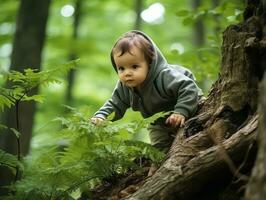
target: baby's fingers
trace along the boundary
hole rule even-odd
[[[185,125],[185,118],[183,118],[185,117],[181,118],[180,123],[180,127],[184,127]]]
[[[105,121],[103,119],[95,117],[93,117],[92,119],[91,117],[91,121],[90,119],[91,123],[94,123],[92,124],[96,125],[102,122],[103,121]]]

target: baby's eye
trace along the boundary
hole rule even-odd
[[[132,68],[134,69],[136,69],[140,66],[138,65],[133,65]]]
[[[124,70],[124,67],[118,67],[119,68],[117,68],[119,72],[120,70],[120,72]]]

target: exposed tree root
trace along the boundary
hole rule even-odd
[[[255,142],[257,127],[257,116],[255,115],[246,125],[230,137],[219,144],[204,150],[201,150],[202,146],[200,141],[206,142],[206,138],[209,138],[208,133],[201,133],[185,140],[182,143],[187,145],[182,147],[180,143],[179,149],[176,145],[175,153],[170,156],[159,169],[154,176],[148,179],[140,189],[132,195],[124,199],[136,200],[179,199],[194,199],[208,186],[212,183],[216,183],[220,180],[229,182],[236,174],[238,178],[242,178],[241,181],[245,180],[245,176],[241,175],[238,170],[232,172],[230,168],[230,164],[235,165],[234,169],[237,169],[243,162],[247,156],[248,150]],[[229,165],[228,160],[231,160]]]

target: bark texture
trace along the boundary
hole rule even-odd
[[[259,124],[259,131],[258,138],[259,148],[254,168],[253,167],[252,172],[246,192],[245,197],[245,199],[250,200],[261,200],[265,199],[266,193],[266,161],[265,157],[266,153],[266,97],[265,99],[266,93],[266,74],[265,72],[264,77],[264,78],[261,85],[260,102],[259,111],[260,115]]]
[[[258,91],[258,84],[260,81],[266,65],[265,40],[266,27],[264,21],[266,15],[263,2],[258,0],[256,1],[248,1],[247,7],[244,13],[244,23],[229,26],[223,33],[222,56],[220,73],[217,81],[214,83],[206,101],[202,104],[197,115],[188,121],[184,129],[180,130],[166,159],[155,175],[148,179],[144,185],[132,195],[125,198],[131,200],[200,199],[240,199],[245,191],[241,190],[241,186],[246,185],[250,171],[253,165],[257,146],[256,140],[258,117],[257,111]],[[237,183],[232,181],[237,179]]]
[[[82,10],[83,0],[76,0],[75,3],[75,9],[73,23],[72,27],[73,31],[72,36],[72,40],[74,44],[72,48],[70,50],[69,58],[70,62],[72,60],[78,59],[78,54],[75,47],[75,42],[77,42],[79,37],[79,28],[82,17]],[[65,97],[67,105],[71,105],[71,104],[73,100],[73,89],[76,75],[76,71],[74,69],[70,69],[70,70],[67,77],[67,81],[68,85],[66,91],[66,97]]]
[[[136,200],[178,199],[198,199],[203,191],[209,187],[209,189],[216,190],[218,186],[210,188],[212,183],[219,181],[230,181],[231,175],[230,168],[224,156],[224,154],[234,160],[234,164],[239,165],[243,161],[255,139],[255,134],[257,126],[257,116],[254,116],[249,122],[249,123],[230,138],[219,145],[211,147],[206,150],[199,151],[195,149],[190,149],[195,147],[194,142],[199,142],[205,139],[208,140],[208,136],[204,134],[199,134],[181,142],[179,146],[186,145],[183,149],[179,148],[179,152],[169,158],[157,172],[154,176],[147,180],[143,187],[127,199]],[[212,199],[217,199],[218,195]]]

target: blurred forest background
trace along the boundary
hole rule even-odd
[[[52,119],[64,113],[65,109],[63,105],[68,105],[81,108],[87,105],[91,114],[99,108],[110,95],[117,80],[116,74],[111,66],[109,55],[111,48],[118,37],[125,32],[134,29],[139,29],[150,35],[166,57],[169,63],[179,64],[188,67],[195,75],[199,85],[206,95],[212,83],[216,79],[219,69],[220,44],[222,39],[221,34],[226,26],[237,22],[241,19],[242,10],[244,5],[244,1],[228,1],[216,0],[208,1],[200,0],[180,1],[166,0],[160,1],[146,0],[118,0],[114,1],[108,0],[72,0],[51,1],[46,32],[45,45],[42,54],[42,69],[52,68],[73,59],[81,59],[72,77],[63,77],[62,84],[54,84],[40,89],[40,93],[44,95],[46,99],[43,103],[38,104],[34,124],[34,139],[31,145],[36,146],[38,141],[49,136],[49,132],[45,128],[46,124],[50,123]],[[10,57],[12,50],[12,41],[16,26],[17,12],[20,1],[5,0],[1,3],[0,28],[0,72],[3,73],[9,70],[10,64]],[[126,119],[130,120],[134,114],[130,114]],[[2,78],[0,83],[4,84]]]
[[[129,30],[137,29],[145,32],[153,39],[170,63],[182,65],[190,69],[196,77],[199,85],[207,96],[212,83],[216,80],[219,72],[220,62],[220,49],[222,38],[222,31],[230,24],[235,24],[241,21],[244,4],[243,0],[230,1],[226,0],[191,0],[187,1],[165,0],[56,0],[52,0],[48,6],[48,16],[44,40],[44,44],[41,54],[41,70],[49,70],[74,60],[78,59],[75,69],[69,71],[67,75],[60,76],[61,83],[56,83],[39,86],[39,94],[43,96],[42,103],[37,103],[33,123],[32,137],[30,145],[30,151],[33,156],[41,148],[59,142],[53,134],[63,126],[53,119],[69,114],[66,105],[83,112],[88,119],[110,96],[117,80],[117,76],[111,65],[109,54],[112,47],[118,37]],[[5,0],[1,2],[0,27],[0,86],[5,87],[5,76],[12,67],[11,57],[13,48],[16,23],[19,19],[18,11],[22,1],[14,0]],[[140,114],[129,111],[120,124],[140,119]],[[142,130],[140,134],[132,136],[143,141],[148,141]],[[28,12],[29,20],[35,11],[29,8]],[[21,70],[27,68],[36,68],[36,66],[21,66]],[[19,70],[19,66],[15,70]],[[36,12],[43,13],[37,10]],[[4,115],[1,115],[2,120]]]

